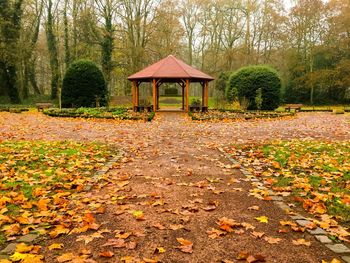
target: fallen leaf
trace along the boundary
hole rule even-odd
[[[270,237],[265,236],[264,239],[266,241],[270,244],[276,244],[280,242],[281,240],[280,238],[276,238]]]
[[[64,243],[54,243],[52,244],[48,247],[50,251],[51,250],[58,250],[62,249],[64,245],[62,244]]]
[[[112,251],[108,250],[106,251],[104,251],[99,254],[100,257],[110,258],[114,256],[114,253]]]
[[[186,253],[192,253],[193,251],[193,243],[191,241],[181,238],[177,238],[177,242],[181,244],[181,246],[180,246],[175,247],[179,249],[183,252]]]
[[[262,216],[254,218],[261,223],[268,223],[268,217],[264,216]]]
[[[292,243],[295,245],[301,245],[310,246],[311,244],[311,242],[309,241],[304,240],[306,239],[298,239],[296,240],[292,240]]]

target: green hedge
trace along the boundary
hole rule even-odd
[[[100,106],[105,106],[107,103],[107,87],[103,75],[101,71],[94,62],[87,60],[79,60],[71,64],[66,73],[63,80],[62,92],[61,96],[62,100],[62,106],[66,108],[75,107],[95,107],[98,99]]]
[[[226,91],[226,96],[229,101],[231,101],[234,99],[233,94],[238,93],[238,97],[241,102],[244,98],[249,100],[248,110],[257,110],[255,99],[257,95],[257,90],[262,89],[262,110],[272,110],[276,109],[280,105],[281,87],[281,80],[276,70],[268,66],[260,65],[257,66],[250,66],[244,67],[235,72],[230,76],[228,84]]]

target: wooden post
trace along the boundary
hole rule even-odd
[[[156,79],[153,79],[153,109],[155,113],[157,109],[157,90]]]
[[[136,84],[136,81],[133,80],[132,83],[132,90],[131,88],[132,95],[132,99],[133,111],[136,111],[136,86],[135,88]]]
[[[202,107],[205,107],[205,82],[201,82],[202,92]]]
[[[183,83],[181,84],[182,90],[182,110],[186,109],[185,108],[185,88]]]
[[[135,89],[135,105],[138,106],[139,106],[139,87],[140,83],[136,82]]]
[[[186,91],[186,112],[189,112],[189,92],[190,80],[188,79],[186,79],[186,89],[185,87]]]
[[[160,85],[158,85],[157,88],[156,93],[157,91],[157,98],[156,107],[158,111],[159,109],[159,89]]]
[[[209,84],[207,80],[204,85],[205,86],[204,91],[205,89],[205,107],[208,107],[209,93]]]

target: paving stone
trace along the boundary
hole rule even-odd
[[[271,196],[272,200],[275,201],[283,201],[283,198],[279,196]]]
[[[251,181],[254,182],[260,182],[258,179],[254,178],[252,178]]]
[[[344,256],[343,258],[342,256],[342,260],[346,262],[346,263],[350,263],[350,256]]]
[[[306,218],[300,215],[294,215],[290,217],[295,220],[303,220]]]
[[[7,245],[5,249],[3,249],[0,253],[3,254],[10,254],[14,253],[17,245],[17,243],[11,243]]]
[[[332,240],[327,237],[329,236],[323,235],[315,235],[315,238],[321,242],[321,243],[326,244],[331,244],[332,242]]]
[[[0,254],[0,260],[3,259],[9,259],[9,256],[8,255]]]
[[[300,219],[295,221],[301,226],[304,227],[309,224],[310,224],[312,223],[308,220],[304,219]]]
[[[289,206],[284,203],[285,202],[276,201],[276,203],[275,201],[276,205],[278,205],[282,210],[286,210],[289,209]]]
[[[342,244],[330,244],[326,245],[329,249],[336,253],[340,253],[338,254],[345,253],[349,253],[350,251],[350,249],[346,246]]]
[[[38,236],[37,234],[26,234],[28,235],[22,236],[19,240],[18,238],[18,242],[30,243],[34,241]]]
[[[310,234],[317,235],[327,235],[327,232],[321,228],[319,227],[315,228],[317,229],[307,229],[307,230]]]

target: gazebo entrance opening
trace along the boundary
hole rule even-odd
[[[198,70],[190,66],[170,55],[167,58],[163,59],[139,72],[132,75],[127,78],[132,82],[133,110],[138,111],[144,109],[148,109],[152,108],[156,112],[160,107],[160,102],[159,100],[162,86],[166,83],[177,84],[180,88],[182,96],[181,105],[181,109],[187,112],[190,110],[190,98],[189,96],[191,83],[198,83],[201,85],[202,93],[202,99],[200,105],[196,105],[196,109],[204,111],[208,110],[209,86],[209,81],[213,80],[213,78]],[[142,105],[140,102],[140,84],[146,82],[150,83],[152,90],[152,105]]]

